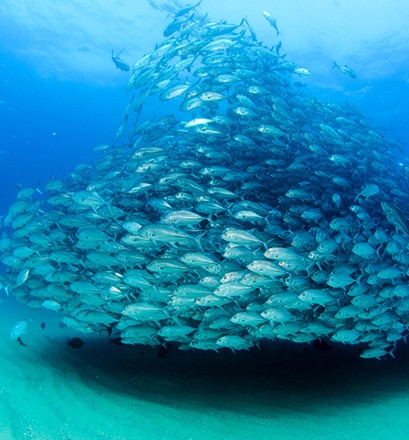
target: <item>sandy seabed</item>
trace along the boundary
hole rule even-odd
[[[396,354],[396,358],[381,361],[359,359],[357,348],[334,347],[332,351],[319,351],[304,345],[277,345],[234,354],[228,350],[217,353],[179,351],[172,347],[164,357],[158,357],[158,351],[145,347],[121,346],[110,342],[106,335],[84,336],[58,326],[61,317],[54,313],[28,309],[7,299],[0,306],[0,440],[135,440],[139,439],[164,440],[222,440],[290,439],[407,440],[409,436],[409,347],[404,346]],[[22,346],[9,338],[10,329],[18,320],[31,318],[29,332],[22,338],[27,346]],[[67,346],[67,339],[79,335],[85,342],[83,347],[75,350]],[[46,327],[41,330],[40,323],[45,321]]]

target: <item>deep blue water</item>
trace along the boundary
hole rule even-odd
[[[16,184],[31,187],[44,185],[51,176],[62,177],[70,172],[80,163],[88,163],[97,157],[92,150],[94,146],[103,143],[112,143],[121,120],[123,111],[128,99],[125,90],[126,77],[123,86],[100,87],[74,82],[42,78],[28,65],[3,52],[0,56],[0,68],[1,100],[5,102],[0,105],[0,130],[1,134],[0,151],[0,214],[4,215],[16,196]]]

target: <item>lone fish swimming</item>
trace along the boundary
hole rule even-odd
[[[123,71],[128,71],[130,70],[130,66],[124,61],[120,58],[121,51],[116,55],[114,57],[114,50],[112,50],[111,54],[111,58],[114,63],[116,67]]]

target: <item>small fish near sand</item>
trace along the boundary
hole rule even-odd
[[[11,330],[10,334],[10,338],[18,343],[23,346],[27,345],[22,341],[21,336],[27,333],[27,329],[29,322],[29,320],[21,320],[16,323]]]

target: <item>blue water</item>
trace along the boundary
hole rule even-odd
[[[90,162],[96,157],[92,150],[93,146],[103,143],[112,143],[121,117],[122,109],[128,100],[123,86],[109,87],[95,87],[89,84],[55,79],[41,78],[30,65],[14,58],[9,54],[3,52],[0,56],[1,64],[1,100],[6,102],[0,106],[1,153],[0,158],[1,192],[0,211],[3,215],[16,196],[16,184],[33,187],[43,184],[52,176],[62,177],[75,168],[78,164]]]

